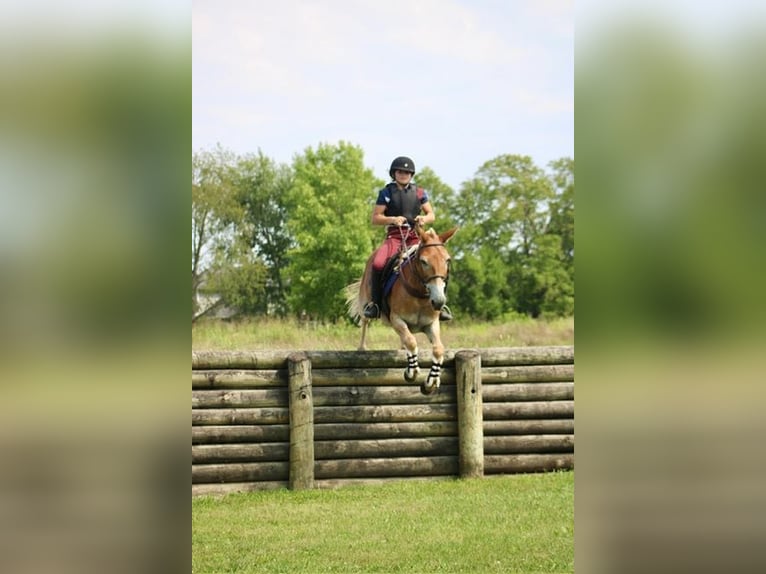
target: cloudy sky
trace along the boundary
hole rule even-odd
[[[217,144],[240,153],[261,151],[278,162],[290,163],[294,155],[322,143],[350,142],[364,149],[365,163],[379,178],[386,178],[390,162],[397,155],[410,155],[418,167],[429,166],[446,183],[456,189],[486,161],[503,154],[528,154],[541,168],[554,159],[574,156],[574,12],[572,0],[282,0],[278,2],[234,0],[193,0],[193,149],[209,149]]]

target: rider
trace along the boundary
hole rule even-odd
[[[404,239],[408,247],[418,243],[419,239],[412,224],[424,225],[435,221],[435,214],[427,193],[424,189],[416,186],[412,181],[415,171],[414,163],[409,157],[399,156],[392,161],[389,171],[392,181],[379,191],[371,219],[373,225],[387,225],[386,240],[376,251],[372,262],[371,299],[365,306],[363,313],[365,317],[371,319],[380,317],[380,308],[382,296],[382,274],[387,261],[398,252]],[[441,308],[440,321],[448,321],[454,318],[446,305]]]

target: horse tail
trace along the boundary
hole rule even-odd
[[[348,311],[349,316],[356,322],[361,319],[365,305],[369,300],[371,294],[369,286],[372,269],[372,264],[375,253],[373,252],[366,263],[361,279],[345,287],[345,294]]]
[[[360,298],[360,292],[362,283],[361,279],[345,287],[344,289],[347,307],[349,316],[355,321],[361,317],[363,309],[363,305]]]

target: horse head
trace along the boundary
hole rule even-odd
[[[445,287],[449,276],[450,256],[445,245],[458,229],[456,227],[438,235],[433,229],[425,230],[420,226],[415,227],[420,240],[420,244],[415,257],[415,261],[418,277],[424,286],[432,306],[436,310],[440,310],[446,302]]]

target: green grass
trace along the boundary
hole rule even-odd
[[[192,350],[278,350],[289,349],[312,350],[353,350],[357,348],[361,334],[361,329],[345,322],[325,325],[313,323],[302,323],[296,320],[250,319],[239,321],[225,321],[203,320],[192,326]],[[574,319],[570,318],[546,321],[520,318],[503,322],[483,323],[457,320],[442,325],[442,339],[447,349],[556,345],[574,345]],[[399,339],[393,330],[375,321],[371,326],[367,339],[369,348],[375,350],[399,349]],[[424,335],[417,334],[420,348],[427,348],[429,344]]]
[[[389,573],[406,572],[423,574],[452,572],[503,573],[554,573],[573,572],[574,552],[574,471],[504,476],[467,480],[399,481],[383,485],[349,486],[335,490],[288,491],[283,490],[233,494],[222,497],[201,497],[192,499],[192,573]]]

